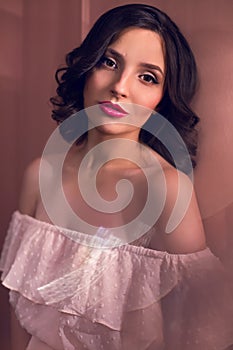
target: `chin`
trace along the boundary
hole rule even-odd
[[[129,139],[135,138],[133,139],[138,139],[140,129],[133,127],[129,127],[128,125],[117,123],[114,123],[110,124],[106,124],[98,126],[96,128],[102,135],[118,137],[131,138]]]
[[[102,133],[107,134],[117,135],[123,133],[127,131],[125,125],[123,124],[115,123],[112,123],[108,124],[104,124],[96,127],[97,130]]]

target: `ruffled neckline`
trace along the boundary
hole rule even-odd
[[[93,236],[88,234],[84,232],[72,230],[67,228],[49,223],[38,219],[33,217],[26,214],[22,214],[18,209],[12,215],[12,221],[16,220],[22,223],[35,225],[38,228],[55,233],[59,233],[72,240],[78,242],[82,241],[82,244],[87,245],[95,243],[102,245],[104,245],[104,239],[98,236]],[[128,244],[123,244],[119,246],[112,248],[116,249],[125,250],[133,253],[145,255],[150,256],[159,256],[163,257],[167,255],[175,257],[184,257],[189,256],[191,257],[201,255],[207,253],[205,252],[210,252],[210,249],[207,247],[202,250],[196,252],[190,253],[170,253],[170,252],[153,249],[146,247],[133,244],[134,242]]]
[[[187,254],[173,254],[130,244],[108,249],[101,249],[86,245],[94,238],[82,232],[72,231],[37,219],[16,211],[12,217],[3,249],[0,263],[3,285],[11,290],[11,301],[22,326],[31,334],[55,349],[61,349],[59,342],[70,345],[63,348],[76,348],[82,334],[82,344],[90,346],[90,338],[93,342],[92,350],[99,348],[109,349],[108,336],[117,337],[111,349],[125,349],[146,350],[150,344],[158,344],[157,349],[161,350],[163,341],[160,331],[165,330],[164,340],[171,339],[170,350],[174,348],[173,338],[179,342],[174,347],[180,349],[189,349],[189,344],[194,344],[198,340],[197,347],[190,349],[225,349],[232,339],[233,305],[232,294],[219,261],[207,248],[199,252]],[[199,324],[207,327],[203,333],[199,333]],[[52,329],[55,335],[51,337],[51,326],[55,323],[57,327]],[[219,321],[213,322],[217,313]],[[77,236],[80,241],[86,244],[77,243]],[[101,237],[93,237],[99,241]],[[130,345],[124,346],[130,340]]]

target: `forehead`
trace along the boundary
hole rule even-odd
[[[109,45],[109,47],[114,49],[119,52],[122,56],[126,58],[134,55],[135,59],[145,62],[153,60],[154,62],[149,63],[154,63],[159,61],[164,69],[164,57],[163,40],[159,34],[151,30],[142,28],[131,27],[122,31],[118,36],[116,40]]]

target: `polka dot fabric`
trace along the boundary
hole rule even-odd
[[[233,295],[230,283],[220,262],[208,249],[192,254],[171,254],[146,248],[149,242],[148,237],[144,237],[134,243],[112,248],[95,248],[88,245],[94,238],[83,233],[63,229],[22,214],[17,211],[13,215],[5,242],[1,258],[2,280],[4,285],[10,289],[10,301],[22,326],[34,337],[27,350],[48,349],[131,350],[223,350],[233,343]]]

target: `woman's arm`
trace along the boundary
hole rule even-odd
[[[180,172],[179,171],[180,184],[178,181],[178,171],[170,168],[164,171],[166,183],[166,191],[167,189],[165,204],[161,214],[156,225],[156,230],[158,233],[160,245],[162,249],[175,254],[182,254],[191,253],[202,250],[206,247],[205,235],[201,217],[195,193],[193,189],[193,185],[188,176]],[[174,217],[181,219],[177,226],[175,223],[171,224],[169,231],[167,225],[171,216],[174,207],[176,207],[176,213]],[[156,250],[156,244],[158,244],[158,236],[151,240],[151,248]]]
[[[31,336],[20,326],[19,322],[16,317],[13,309],[11,309],[11,340],[10,342],[11,346],[11,350],[25,350],[30,340]]]
[[[25,171],[23,179],[19,201],[19,205],[18,209],[22,214],[26,214],[32,216],[34,216],[36,209],[37,202],[39,193],[39,166],[41,160],[37,159],[30,164]],[[21,327],[19,322],[16,317],[13,309],[11,309],[11,350],[25,350],[28,343],[31,337],[26,331],[26,330]]]
[[[26,169],[24,173],[22,184],[19,201],[19,211],[23,214],[29,215],[34,217],[36,209],[38,198],[39,200],[39,176],[40,158],[36,159],[31,163],[29,165]]]

